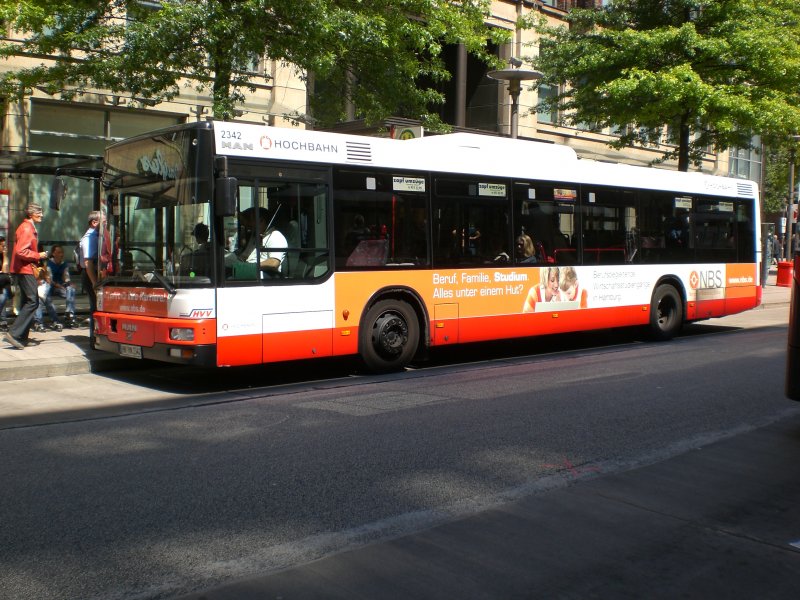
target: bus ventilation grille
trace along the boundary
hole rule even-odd
[[[348,160],[363,163],[372,162],[370,143],[352,142],[347,142],[346,144]]]
[[[737,191],[739,196],[752,197],[753,195],[753,187],[751,183],[737,183]]]

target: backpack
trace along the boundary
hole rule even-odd
[[[80,240],[73,246],[73,259],[75,263],[75,272],[79,274],[81,273],[83,269],[81,265],[80,246]]]

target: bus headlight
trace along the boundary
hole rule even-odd
[[[170,328],[170,339],[174,341],[194,341],[195,338],[194,333],[194,329],[190,328]]]

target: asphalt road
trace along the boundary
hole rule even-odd
[[[173,370],[110,377],[78,376],[48,380],[57,392],[40,412],[0,420],[0,516],[0,597],[17,599],[80,598],[167,598],[299,565],[349,549],[461,521],[500,506],[558,492],[577,482],[591,482],[683,455],[693,449],[796,418],[800,407],[782,397],[786,327],[764,310],[758,326],[730,321],[691,328],[686,336],[665,344],[650,344],[624,332],[609,345],[606,337],[588,336],[571,345],[555,339],[471,349],[461,356],[437,356],[429,367],[389,376],[329,378],[336,364],[292,373],[290,368],[189,375]],[[215,387],[209,393],[195,394],[202,381]],[[274,385],[258,387],[266,376]],[[58,396],[75,399],[58,405]]]

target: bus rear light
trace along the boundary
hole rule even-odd
[[[170,328],[170,339],[174,341],[194,341],[195,337],[194,333],[194,329],[190,328]]]

